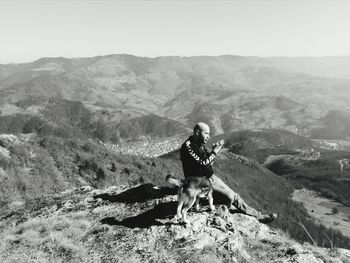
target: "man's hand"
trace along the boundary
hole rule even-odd
[[[220,140],[219,142],[214,143],[212,147],[212,151],[215,151],[213,152],[218,153],[221,149],[224,144],[224,140]]]

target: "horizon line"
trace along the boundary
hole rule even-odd
[[[79,56],[75,57],[63,56],[46,56],[42,57],[32,60],[24,62],[16,62],[0,63],[0,65],[26,64],[33,63],[43,59],[85,59],[102,57],[115,56],[130,56],[135,57],[152,59],[167,58],[174,57],[183,58],[187,58],[210,57],[233,57],[254,58],[260,58],[267,59],[280,58],[297,59],[308,58],[312,59],[329,58],[343,58],[350,57],[350,55],[335,55],[313,56],[304,56],[306,55],[294,56],[283,55],[269,56],[247,55],[221,54],[223,55],[194,55],[190,56],[174,55],[150,56],[135,55],[128,53],[112,53],[110,54],[99,55],[91,56]]]

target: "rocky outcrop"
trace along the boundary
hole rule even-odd
[[[2,237],[0,245],[0,262],[26,262],[30,259],[36,262],[160,262],[303,262],[307,263],[318,262],[350,262],[350,251],[343,249],[326,249],[298,243],[290,239],[285,233],[260,223],[254,218],[227,210],[227,206],[216,204],[216,212],[208,212],[207,203],[203,203],[199,212],[189,211],[188,216],[191,222],[186,225],[180,224],[174,216],[177,204],[176,189],[158,188],[148,183],[129,189],[123,186],[113,187],[103,190],[95,190],[90,187],[74,188],[53,197],[28,204],[23,210],[3,216],[0,222],[0,233]]]
[[[10,158],[10,152],[8,148],[14,144],[19,143],[19,140],[17,136],[10,134],[0,134],[0,159],[9,160]]]

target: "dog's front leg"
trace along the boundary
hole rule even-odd
[[[199,203],[200,199],[197,195],[195,203],[195,209],[198,213],[199,209],[200,211],[200,207]]]
[[[212,190],[208,193],[208,197],[209,207],[211,211],[214,211],[215,209],[215,207],[213,203],[213,192]]]
[[[178,203],[177,212],[177,216],[179,220],[182,218],[181,212],[182,210],[183,205],[183,201],[181,201]]]
[[[186,224],[190,223],[187,219],[187,212],[194,204],[196,200],[194,197],[193,199],[189,200],[189,201],[184,207],[182,211],[182,218],[184,223]]]
[[[180,222],[182,218],[182,212],[181,214],[184,202],[183,199],[180,198],[180,194],[179,197],[177,209],[177,218]]]

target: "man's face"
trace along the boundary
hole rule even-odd
[[[202,127],[202,128],[199,132],[198,130],[199,134],[200,140],[202,144],[206,144],[208,141],[210,137],[210,131],[209,127]]]

